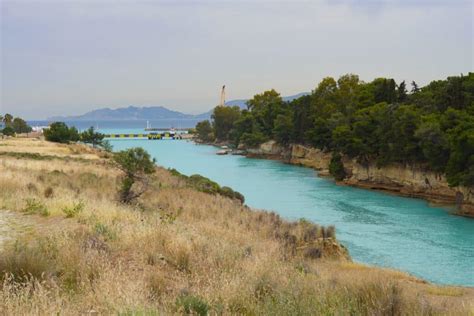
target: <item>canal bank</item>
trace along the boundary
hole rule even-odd
[[[472,262],[474,262],[474,239],[472,235],[474,223],[471,219],[450,215],[445,208],[431,205],[424,200],[402,197],[371,190],[367,190],[346,186],[338,186],[330,179],[317,176],[319,172],[312,169],[265,159],[249,159],[244,156],[229,155],[223,156],[216,155],[218,148],[185,141],[165,141],[113,140],[112,144],[116,150],[139,146],[145,148],[156,159],[158,164],[168,168],[175,168],[186,175],[201,174],[223,185],[228,186],[244,194],[249,207],[274,211],[284,217],[292,220],[303,218],[325,225],[336,225],[338,239],[349,248],[352,257],[357,261],[368,264],[399,269],[437,283],[474,286],[474,276],[472,272]]]
[[[378,166],[374,163],[361,164],[355,159],[343,156],[341,160],[346,175],[344,179],[335,182],[340,185],[347,185],[366,189],[384,191],[401,196],[424,199],[437,205],[444,206],[452,209],[452,214],[474,218],[474,189],[462,186],[450,187],[444,175],[424,169],[420,166],[410,165],[392,164],[385,166]],[[286,163],[307,167],[317,170],[320,176],[331,176],[329,170],[332,156],[332,152],[324,152],[318,149],[297,144],[292,144],[287,147],[282,146],[273,141],[269,141],[256,148],[239,149],[241,153],[250,158],[276,159]]]

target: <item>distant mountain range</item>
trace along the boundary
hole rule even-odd
[[[131,120],[201,120],[210,119],[213,110],[198,115],[186,114],[178,111],[174,111],[162,106],[139,107],[133,106],[115,109],[105,108],[94,110],[78,116],[57,116],[48,118],[48,121],[108,121]],[[238,106],[243,109],[246,108],[247,99],[238,99],[226,102],[226,105],[231,106]],[[300,93],[292,96],[283,97],[283,101],[290,101],[310,93]]]

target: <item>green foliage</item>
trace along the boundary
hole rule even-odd
[[[75,127],[69,127],[63,122],[54,122],[48,128],[44,130],[44,135],[46,140],[54,142],[62,143],[77,142],[80,138],[79,133]]]
[[[101,133],[95,131],[94,127],[91,126],[90,128],[84,131],[80,134],[80,140],[85,143],[88,143],[93,145],[93,147],[100,146],[102,147],[103,143],[103,138],[104,140],[105,135]]]
[[[42,202],[37,200],[33,198],[30,198],[26,199],[26,205],[22,211],[28,214],[37,214],[43,216],[49,216],[50,213],[46,207]]]
[[[338,153],[334,154],[333,155],[330,162],[329,169],[330,174],[337,180],[339,181],[344,179],[346,175],[342,161],[342,156]]]
[[[195,314],[200,316],[204,316],[208,315],[210,307],[202,298],[188,294],[183,294],[177,298],[176,304],[179,310],[187,314]]]
[[[85,204],[81,201],[78,202],[73,204],[72,206],[64,207],[62,210],[65,214],[67,218],[72,218],[76,216],[83,211]]]
[[[148,183],[146,175],[153,173],[155,170],[155,159],[151,159],[150,155],[142,148],[136,147],[138,148],[132,148],[115,153],[113,158],[119,169],[123,171],[124,175],[119,193],[121,202],[125,203],[129,203],[134,199],[138,197],[145,192]],[[133,186],[137,181],[141,183],[141,189],[134,191]]]
[[[474,73],[470,73],[466,76],[449,77],[445,80],[433,81],[424,87],[420,87],[413,81],[410,94],[404,81],[398,84],[392,78],[379,78],[367,83],[360,81],[357,75],[351,74],[343,75],[337,80],[330,77],[324,78],[310,95],[301,97],[290,102],[284,102],[274,89],[255,96],[247,102],[248,110],[242,110],[236,120],[227,120],[226,128],[221,130],[221,124],[214,123],[215,134],[224,135],[237,146],[255,147],[272,138],[284,145],[295,143],[310,145],[325,151],[337,152],[356,159],[363,164],[374,162],[380,166],[393,163],[414,165],[446,175],[450,185],[474,185],[474,176],[472,138],[474,126]]]
[[[32,128],[22,119],[18,117],[17,117],[13,119],[11,126],[14,129],[15,133],[28,133],[32,131]]]
[[[205,121],[198,122],[195,129],[198,137],[201,141],[208,142],[210,142],[214,140],[214,136],[213,129],[210,122],[207,120],[203,120]]]
[[[170,173],[175,176],[179,177],[185,181],[190,186],[199,191],[211,194],[218,194],[232,199],[239,200],[243,204],[245,201],[245,197],[240,193],[234,190],[229,187],[220,187],[219,184],[201,175],[196,174],[189,176],[184,175],[175,169],[169,169]]]
[[[217,106],[214,110],[212,115],[213,127],[215,138],[219,141],[224,141],[229,140],[229,134],[235,122],[239,119],[240,115],[240,108],[237,106],[230,107],[228,106]]]
[[[13,118],[12,114],[6,113],[3,117],[2,119],[6,127],[8,127],[12,124]]]
[[[2,133],[3,135],[8,136],[13,136],[15,135],[15,131],[12,127],[8,126],[7,125],[4,129],[3,127]]]

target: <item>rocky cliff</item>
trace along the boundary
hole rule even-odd
[[[344,157],[343,162],[347,177],[339,184],[343,184],[371,189],[383,190],[406,196],[422,198],[436,203],[456,205],[460,215],[474,217],[474,188],[460,187],[449,187],[444,175],[425,170],[414,166],[395,164],[382,167],[378,167],[374,164],[362,165],[355,160]],[[320,175],[329,175],[329,166],[332,154],[313,148],[295,144],[285,148],[272,141],[262,144],[258,149],[248,149],[249,156],[257,156],[283,160],[290,163],[310,167],[318,170]]]

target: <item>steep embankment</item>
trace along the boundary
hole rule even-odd
[[[0,253],[0,315],[59,314],[125,314],[129,315],[188,314],[301,315],[328,314],[394,315],[411,314],[468,314],[473,308],[474,289],[436,286],[397,271],[367,267],[351,262],[345,250],[334,237],[334,231],[306,221],[288,222],[273,213],[253,211],[234,199],[198,191],[185,178],[158,167],[151,177],[149,191],[134,204],[122,204],[117,202],[121,173],[112,163],[109,154],[78,145],[59,145],[37,140],[0,140],[0,208],[13,211],[17,217],[27,220],[32,229],[6,243]]]
[[[379,167],[374,164],[362,165],[355,160],[344,157],[342,161],[347,175],[340,183],[369,189],[384,190],[405,196],[423,198],[435,203],[456,205],[460,215],[474,217],[474,188],[460,187],[450,187],[444,175],[424,170],[415,166],[391,165]],[[258,149],[248,149],[249,156],[263,156],[313,168],[319,171],[319,174],[325,176],[329,175],[329,166],[332,155],[327,152],[297,144],[284,148],[272,140],[263,144]]]

